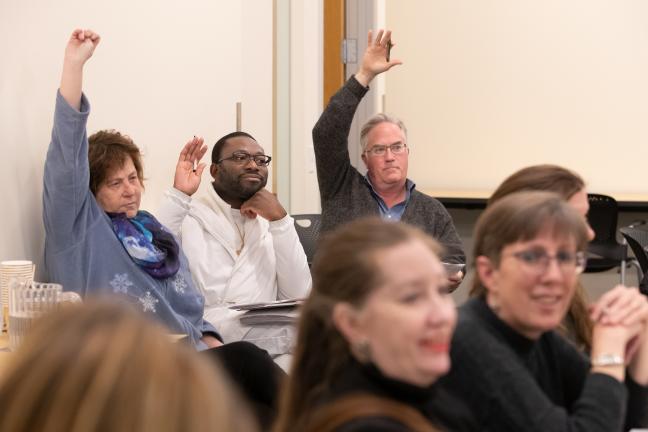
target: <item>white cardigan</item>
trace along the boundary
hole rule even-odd
[[[238,319],[242,312],[229,310],[228,306],[234,304],[265,302],[282,299],[307,297],[311,287],[311,277],[305,254],[294,227],[294,219],[288,215],[281,220],[270,222],[260,217],[253,219],[246,218],[219,197],[210,186],[206,194],[194,200],[189,196],[173,188],[165,192],[161,207],[157,215],[160,222],[179,238],[189,263],[193,279],[205,297],[205,311],[204,318],[215,326],[226,342],[248,340],[267,350],[273,356],[289,352],[294,340],[294,327],[281,325],[261,328],[241,325]],[[236,251],[241,247],[242,239],[244,245],[239,256]]]

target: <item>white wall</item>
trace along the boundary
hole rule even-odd
[[[291,13],[290,89],[291,171],[290,212],[294,214],[320,213],[320,204],[312,140],[312,129],[322,111],[323,87],[323,9],[322,0],[291,0]]]
[[[218,137],[235,129],[235,103],[243,101],[243,128],[253,134],[269,153],[272,149],[272,2],[264,0],[227,1],[223,0],[151,0],[98,2],[86,0],[3,0],[0,4],[0,125],[0,191],[4,207],[0,213],[0,259],[26,258],[40,261],[43,239],[41,212],[42,168],[51,130],[53,109],[65,43],[74,27],[91,27],[102,35],[102,42],[87,66],[85,90],[93,107],[88,126],[90,131],[106,128],[115,128],[130,135],[144,151],[145,175],[147,179],[143,207],[155,211],[163,190],[171,185],[174,167],[180,147],[194,134],[204,136],[207,143],[213,144]],[[203,184],[209,182],[206,174]]]
[[[410,131],[409,141],[412,147],[411,176],[422,189],[492,190],[507,175],[525,165],[549,162],[563,164],[579,172],[590,183],[590,190],[619,196],[636,193],[646,194],[646,164],[648,154],[648,2],[637,0],[498,0],[479,2],[444,0],[410,1],[386,0],[386,23],[393,31],[397,45],[391,55],[404,60],[404,65],[389,72],[386,79],[387,109],[404,119]]]

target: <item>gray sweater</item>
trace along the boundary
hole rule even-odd
[[[350,163],[348,147],[348,137],[352,121],[358,105],[368,89],[361,84],[352,76],[332,98],[313,129],[313,139],[322,210],[321,232],[330,230],[341,224],[363,216],[380,215],[378,203],[371,193],[371,187],[364,176]],[[465,257],[460,239],[455,229],[451,216],[439,201],[418,191],[413,188],[408,204],[400,220],[420,228],[438,240],[445,248],[444,261],[455,263],[465,263]]]

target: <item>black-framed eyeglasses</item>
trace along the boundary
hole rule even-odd
[[[544,273],[548,268],[551,260],[555,260],[559,268],[563,274],[567,274],[571,273],[580,274],[585,268],[587,259],[584,252],[575,252],[559,251],[553,256],[549,255],[544,249],[530,249],[514,253],[511,255],[524,263],[529,269],[538,274]]]
[[[379,157],[384,155],[388,149],[394,154],[400,154],[406,151],[407,147],[406,143],[395,143],[390,145],[376,145],[365,151],[367,153],[371,156]]]
[[[246,152],[241,151],[237,151],[230,156],[219,160],[215,163],[218,164],[226,160],[229,160],[237,164],[246,164],[250,161],[253,160],[257,166],[268,166],[271,160],[271,156],[260,154],[255,154],[253,155]]]

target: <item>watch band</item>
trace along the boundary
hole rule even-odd
[[[602,354],[598,356],[591,359],[591,366],[625,366],[624,358],[622,356],[614,354]]]

